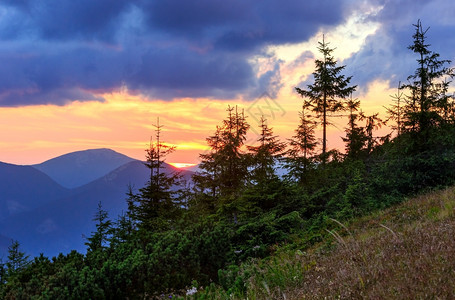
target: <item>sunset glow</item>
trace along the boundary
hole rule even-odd
[[[320,57],[317,47],[323,36],[335,48],[334,57],[346,68],[344,72],[358,88],[353,96],[361,101],[362,110],[369,115],[378,111],[383,119],[399,81],[405,81],[415,66],[415,59],[407,48],[411,40],[412,24],[417,19],[416,14],[407,13],[398,18],[391,18],[397,8],[391,1],[380,4],[376,1],[336,1],[329,10],[325,7],[307,10],[306,5],[296,2],[290,6],[311,16],[317,13],[319,17],[295,17],[273,7],[258,13],[248,5],[244,7],[247,17],[234,15],[215,9],[212,13],[221,19],[181,20],[169,19],[167,23],[148,24],[149,12],[138,4],[104,19],[113,21],[86,32],[84,30],[47,32],[49,26],[34,19],[24,22],[18,30],[24,30],[20,39],[7,36],[8,16],[28,18],[25,7],[0,4],[0,36],[5,41],[0,46],[0,59],[3,63],[0,72],[0,161],[17,164],[34,164],[73,151],[97,148],[109,148],[142,161],[149,143],[153,140],[157,117],[163,126],[162,138],[167,144],[176,146],[176,150],[166,160],[178,168],[199,163],[199,154],[207,152],[206,138],[212,134],[225,117],[228,105],[244,110],[251,127],[248,143],[253,144],[257,138],[258,120],[262,114],[282,141],[291,138],[298,123],[302,100],[295,91],[295,87],[305,88],[311,82],[315,59]],[[452,7],[448,1],[431,1],[426,5],[415,4],[415,11],[425,14],[430,30],[431,43],[444,59],[455,59],[454,53],[445,51],[455,44],[455,38],[449,34],[455,27],[454,18],[435,19],[429,12],[434,7]],[[329,130],[329,147],[344,150],[342,139],[347,118],[337,117],[330,120],[335,124]],[[240,35],[237,22],[248,25]],[[444,44],[439,37],[440,32],[446,32]],[[106,26],[119,19],[117,27]],[[382,128],[380,133],[389,133],[389,128]]]
[[[181,169],[183,169],[191,167],[196,165],[197,164],[183,163],[168,163],[174,167]]]

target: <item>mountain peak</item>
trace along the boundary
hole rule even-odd
[[[69,188],[76,188],[101,177],[126,163],[133,161],[134,159],[108,148],[101,148],[97,149],[91,149],[73,152],[62,155],[33,166],[44,173],[63,186]]]

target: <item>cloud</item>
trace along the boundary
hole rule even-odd
[[[273,62],[273,69],[266,72],[258,78],[258,87],[257,91],[254,96],[256,97],[261,93],[266,93],[272,98],[276,98],[279,91],[285,85],[281,81],[281,75],[280,68],[283,63],[280,59]]]
[[[209,38],[215,48],[232,51],[249,50],[268,44],[277,44],[299,42],[308,38],[318,30],[321,25],[336,25],[343,21],[344,17],[343,1],[304,1],[292,0],[285,3],[274,0],[266,0],[262,1],[250,0],[215,1],[211,0],[187,1],[169,0],[167,1],[151,1],[146,10],[148,24],[152,27],[184,37],[202,37]]]
[[[113,51],[108,51],[83,47],[55,46],[51,47],[47,44],[41,45],[31,45],[27,43],[23,45],[8,45],[0,50],[0,59],[2,63],[0,70],[0,105],[7,106],[15,106],[25,104],[35,104],[52,103],[61,105],[73,100],[93,100],[100,99],[92,95],[89,91],[102,91],[106,89],[112,89],[120,85],[122,70],[121,65],[115,63],[118,54]]]
[[[30,36],[53,40],[96,39],[109,40],[115,33],[116,22],[123,12],[125,12],[131,4],[129,0],[96,0],[98,1],[86,0],[71,1],[65,0],[60,1],[44,0],[9,0],[4,3],[4,7],[13,15],[20,17],[15,23],[16,29],[20,29],[19,35],[27,33]]]
[[[321,27],[334,26],[341,23],[349,13],[344,6],[347,1],[294,0],[285,2],[275,0],[233,0],[228,2],[215,0],[180,1],[174,0],[161,1],[131,0],[78,0],[3,0],[0,6],[0,106],[16,106],[49,103],[61,105],[73,100],[88,100],[99,99],[92,94],[102,91],[112,91],[126,84],[130,90],[159,99],[170,99],[182,97],[206,97],[227,98],[242,94],[248,96],[254,89],[270,86],[279,87],[279,67],[258,78],[249,60],[265,46],[302,42],[315,34]]]
[[[234,96],[237,91],[247,88],[250,84],[253,76],[251,67],[243,57],[213,53],[209,55],[189,51],[178,47],[159,50],[151,50],[141,56],[142,61],[138,69],[130,76],[126,80],[127,85],[132,89],[137,90],[151,90],[153,95],[166,98],[175,97],[202,97],[213,96],[219,90],[230,96]]]
[[[361,50],[342,63],[347,65],[346,74],[354,75],[353,82],[358,85],[365,93],[368,83],[376,79],[389,81],[393,88],[397,85],[398,81],[405,82],[408,76],[414,73],[417,66],[417,56],[407,47],[413,43],[412,35],[416,32],[413,25],[420,19],[424,28],[430,27],[427,33],[427,41],[430,46],[430,50],[440,54],[440,58],[455,61],[455,55],[453,51],[455,47],[455,36],[451,33],[455,32],[455,20],[453,16],[453,1],[437,0],[427,1],[421,0],[417,1],[411,0],[385,1],[376,1],[378,5],[383,5],[382,10],[375,16],[371,17],[375,22],[379,22],[380,26],[376,32],[368,37]]]

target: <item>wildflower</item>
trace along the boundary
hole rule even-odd
[[[196,287],[192,287],[192,288],[186,291],[186,295],[189,296],[193,295],[197,292],[197,288]]]

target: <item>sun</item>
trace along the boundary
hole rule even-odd
[[[191,167],[197,165],[193,163],[167,163],[176,168],[183,169]]]

